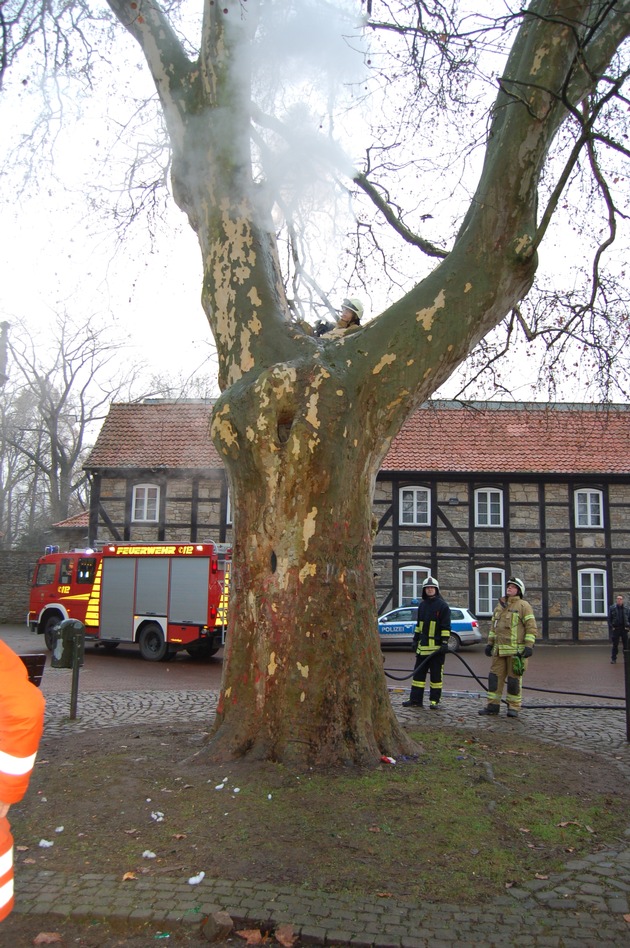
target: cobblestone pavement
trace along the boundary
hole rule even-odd
[[[197,887],[178,880],[137,880],[132,890],[116,876],[91,874],[73,876],[19,867],[16,912],[77,917],[111,917],[153,921],[165,928],[170,924],[198,924],[206,914],[220,909],[229,912],[239,927],[292,923],[302,943],[404,948],[452,946],[518,946],[540,948],[597,945],[625,948],[630,942],[630,815],[628,828],[619,828],[626,841],[614,850],[567,862],[562,871],[543,879],[533,879],[476,908],[453,903],[410,903],[386,898],[363,900],[278,886],[205,879]],[[482,730],[524,729],[538,739],[603,755],[619,766],[620,780],[630,779],[630,745],[626,741],[626,717],[618,702],[609,709],[539,708],[550,701],[540,698],[528,699],[519,719],[481,718],[475,713],[485,703],[480,695],[446,693],[438,711],[404,709],[402,689],[391,689],[391,700],[398,717],[405,722],[421,719],[423,727],[452,726]],[[46,736],[158,719],[162,721],[192,719],[207,722],[216,705],[216,692],[85,693],[79,697],[76,721],[68,721],[69,699],[55,694],[47,699]]]

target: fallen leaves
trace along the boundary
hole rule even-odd
[[[297,936],[295,934],[293,926],[290,924],[281,924],[276,930],[274,934],[277,942],[285,948],[291,948],[297,940]]]
[[[578,821],[572,820],[567,821],[563,821],[555,825],[561,828],[565,828],[568,826],[576,826],[580,828],[584,828],[588,833],[592,834],[596,833],[595,832],[594,828],[587,824],[582,824]]]
[[[273,934],[276,942],[286,948],[291,948],[296,943],[297,939],[293,926],[288,923],[279,925]],[[271,935],[263,933],[260,929],[237,930],[235,934],[241,938],[249,945],[270,944]]]
[[[244,940],[245,940],[248,945],[257,945],[263,943],[263,936],[260,930],[256,929],[251,930],[239,930],[234,933]]]

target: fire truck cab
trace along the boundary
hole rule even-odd
[[[109,544],[99,551],[77,550],[65,553],[50,549],[37,562],[32,581],[27,622],[32,631],[44,635],[47,649],[54,648],[54,629],[65,618],[79,619],[85,625],[85,640],[112,651],[122,643],[138,643],[143,659],[161,662],[182,649],[195,656],[211,656],[223,645],[227,618],[227,604],[231,550],[210,542],[197,544]]]

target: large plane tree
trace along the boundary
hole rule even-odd
[[[584,153],[614,219],[614,197],[600,173],[594,142],[606,140],[623,161],[626,147],[605,123],[623,97],[626,64],[622,47],[630,29],[629,0],[534,0],[525,6],[499,2],[503,17],[462,25],[458,36],[452,35],[456,2],[356,3],[366,14],[365,31],[404,42],[409,81],[426,88],[429,44],[438,50],[444,81],[457,82],[457,69],[488,28],[510,36],[511,48],[496,79],[496,97],[489,114],[483,164],[470,202],[445,250],[411,231],[377,174],[388,164],[384,157],[374,169],[375,140],[362,167],[349,175],[348,184],[366,195],[399,238],[427,252],[435,261],[381,313],[345,338],[314,337],[297,321],[277,240],[279,199],[261,170],[267,129],[282,137],[280,120],[255,105],[255,48],[270,0],[204,0],[197,50],[185,44],[164,8],[152,0],[107,0],[119,21],[139,44],[156,87],[171,145],[173,194],[198,238],[203,266],[202,303],[217,347],[221,393],[213,412],[211,433],[226,466],[233,505],[235,539],[229,634],[217,720],[210,745],[211,754],[327,764],[364,763],[410,749],[389,703],[378,642],[372,572],[372,498],[376,474],[391,442],[409,414],[436,391],[482,339],[524,300],[535,280],[540,242]],[[410,105],[404,119],[418,125],[408,156],[408,169],[436,135]],[[562,167],[538,201],[552,146],[562,155]],[[420,207],[424,179],[412,175],[406,186]],[[446,90],[443,84],[434,90],[437,105]]]

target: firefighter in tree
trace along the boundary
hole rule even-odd
[[[422,599],[418,609],[417,624],[414,637],[414,647],[417,657],[413,675],[411,691],[409,700],[403,702],[403,707],[421,707],[423,703],[427,673],[430,677],[429,705],[433,710],[438,707],[442,694],[444,660],[451,629],[451,614],[449,606],[439,593],[439,584],[434,577],[430,576],[423,582]]]
[[[12,910],[14,902],[13,883],[13,840],[7,815],[11,804],[18,802],[25,794],[33,767],[43,727],[45,701],[38,688],[29,681],[26,667],[22,661],[4,642],[0,640],[0,921],[6,918]]]
[[[531,605],[524,598],[525,587],[522,579],[511,577],[506,584],[506,597],[500,598],[492,616],[488,642],[485,652],[492,660],[488,681],[487,706],[479,711],[479,715],[495,715],[499,713],[502,691],[507,680],[507,717],[516,718],[520,709],[522,700],[522,677],[527,665],[527,660],[532,654],[537,632],[536,622]]]

